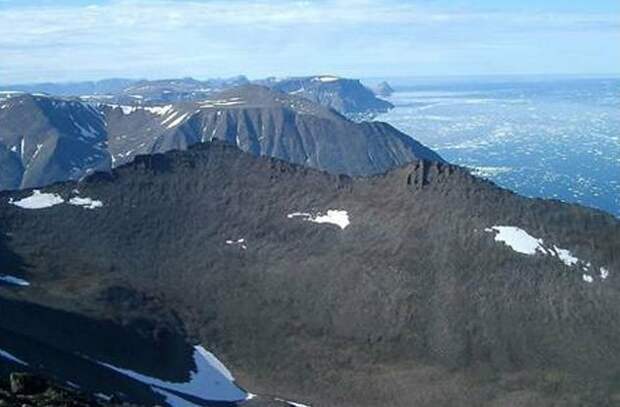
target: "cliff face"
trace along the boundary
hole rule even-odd
[[[290,78],[266,84],[272,88],[287,93],[300,96],[319,104],[333,109],[352,119],[360,119],[369,118],[392,109],[394,106],[390,103],[376,97],[374,93],[363,85],[359,80],[342,78],[330,76],[318,76],[312,77]]]
[[[510,405],[606,405],[618,395],[617,375],[620,364],[619,321],[620,223],[610,215],[563,203],[523,198],[447,164],[417,161],[383,175],[367,178],[339,177],[268,158],[258,158],[218,142],[160,155],[140,157],[108,174],[98,174],[82,182],[55,185],[40,193],[55,194],[65,202],[37,210],[15,206],[33,194],[29,191],[0,195],[0,267],[31,285],[0,287],[3,308],[12,301],[40,307],[60,312],[110,323],[109,336],[88,335],[103,329],[82,329],[82,335],[67,335],[60,324],[39,325],[41,312],[0,319],[2,349],[34,365],[50,355],[30,352],[8,337],[19,336],[70,355],[77,353],[127,369],[174,380],[191,365],[188,348],[198,342],[214,352],[229,367],[243,388],[313,405],[345,406]],[[93,209],[66,203],[77,197],[102,203]],[[125,386],[126,394],[141,396]]]
[[[366,175],[381,173],[415,159],[442,160],[437,154],[387,124],[379,123],[355,123],[328,109],[304,99],[256,86],[245,86],[226,91],[204,101],[148,106],[115,105],[103,104],[96,107],[79,101],[40,96],[21,95],[0,101],[0,190],[45,186],[58,181],[78,179],[93,171],[109,169],[131,161],[138,154],[164,152],[173,149],[185,149],[192,144],[213,139],[225,140],[252,154],[274,157],[337,174]]]

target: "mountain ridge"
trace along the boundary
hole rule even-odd
[[[75,313],[93,312],[135,327],[130,321],[146,319],[152,327],[168,327],[176,334],[206,345],[220,356],[246,389],[261,394],[277,394],[312,405],[358,406],[395,405],[509,405],[525,393],[539,405],[605,404],[620,390],[615,386],[617,317],[620,224],[613,216],[572,205],[520,197],[446,163],[417,162],[371,178],[336,176],[266,157],[255,157],[218,141],[182,150],[142,157],[109,173],[98,173],[79,183],[58,184],[43,190],[69,200],[79,189],[79,196],[100,200],[104,206],[91,210],[63,204],[40,210],[25,210],[12,205],[30,192],[0,193],[0,228],[6,240],[2,267],[31,282],[29,288],[2,290],[0,297],[15,296],[53,306],[69,307]],[[517,226],[546,245],[534,254],[523,254],[500,240],[495,226]],[[119,298],[140,298],[147,293],[163,308],[151,313]],[[323,222],[330,210],[345,212],[348,223],[344,227]],[[554,246],[580,259],[573,264],[545,249]],[[115,287],[123,287],[128,296],[102,295]],[[8,253],[21,257],[29,267],[20,268]],[[0,329],[13,330],[8,321],[0,321]],[[581,279],[586,267],[593,281]],[[610,272],[603,278],[598,269],[604,267]]]

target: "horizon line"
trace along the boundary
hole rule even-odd
[[[229,79],[237,77],[245,77],[252,81],[270,78],[284,79],[309,77],[327,75],[332,75],[344,79],[370,80],[403,79],[455,79],[478,78],[509,78],[513,77],[532,78],[598,78],[603,79],[607,78],[611,79],[620,78],[620,72],[615,73],[610,72],[606,73],[510,73],[476,74],[454,74],[432,75],[428,74],[408,75],[390,75],[350,76],[324,73],[320,74],[293,75],[285,76],[273,75],[252,78],[244,74],[235,74],[228,76],[214,76],[210,77],[188,76],[166,77],[141,77],[119,76],[101,77],[97,79],[81,79],[65,81],[47,80],[28,82],[0,83],[0,87],[5,88],[11,86],[29,86],[47,84],[51,84],[66,85],[91,82],[94,83],[109,80],[149,81],[190,79],[201,81],[224,79]]]

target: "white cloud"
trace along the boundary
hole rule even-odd
[[[575,43],[567,38],[571,35],[617,37],[620,31],[617,16],[608,14],[499,12],[495,11],[468,11],[428,6],[429,2],[419,1],[406,2],[370,0],[277,1],[223,0],[202,1],[144,0],[113,0],[103,4],[86,6],[51,5],[32,7],[3,6],[0,10],[0,71],[10,72],[3,80],[11,81],[121,75],[132,76],[200,75],[247,73],[253,75],[298,73],[302,69],[339,73],[369,72],[373,65],[385,67],[394,63],[397,55],[406,64],[420,64],[433,71],[432,63],[456,64],[463,58],[462,50],[474,49],[483,53],[470,55],[492,60],[506,57],[497,53],[511,46],[518,48],[524,44],[535,50],[544,46],[534,35],[566,33],[565,43]]]

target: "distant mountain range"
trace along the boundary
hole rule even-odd
[[[42,190],[0,192],[0,364],[5,370],[34,370],[97,396],[154,405],[278,405],[276,399],[288,406],[374,407],[379,406],[611,406],[620,395],[618,380],[620,361],[619,253],[620,221],[601,212],[559,202],[524,198],[471,175],[464,169],[441,162],[418,160],[368,179],[334,175],[267,157],[259,157],[217,140],[178,151],[142,156],[107,173],[97,173],[79,181],[56,184]],[[239,93],[223,94],[219,103],[242,102],[249,112],[223,112],[245,129],[265,121],[251,120],[266,91],[258,87],[243,91],[248,100],[238,101]],[[188,128],[203,126],[218,117],[212,107],[185,122]],[[303,125],[318,128],[335,113],[321,109]],[[304,117],[304,102],[278,94],[282,100],[299,102],[297,114]],[[119,108],[105,114],[125,115]]]
[[[160,104],[146,103],[126,105],[52,97],[44,95],[16,94],[0,94],[0,190],[38,187],[65,180],[76,180],[93,171],[106,171],[130,161],[138,154],[148,154],[186,148],[193,144],[214,139],[224,140],[254,155],[266,155],[334,173],[356,176],[378,174],[416,159],[442,160],[437,154],[387,124],[378,122],[353,122],[333,110],[302,97],[255,85],[243,85],[194,101]],[[151,84],[133,85],[145,94],[152,91]]]
[[[60,84],[48,83],[24,85],[0,86],[0,91],[19,91],[32,94],[43,93],[53,96],[68,96],[79,97],[83,100],[93,102],[137,105],[153,103],[171,103],[204,100],[224,90],[253,83],[306,98],[314,102],[333,109],[352,119],[359,120],[365,119],[393,108],[391,104],[376,97],[373,92],[361,84],[359,80],[341,78],[334,76],[324,75],[281,79],[271,78],[251,82],[245,76],[201,81],[189,78],[158,80],[142,80],[112,79],[95,82],[81,82]]]

